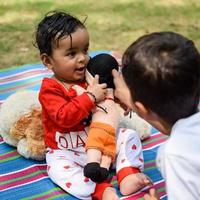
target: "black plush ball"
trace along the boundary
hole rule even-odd
[[[114,88],[113,78],[112,74],[112,70],[114,69],[118,70],[118,63],[114,57],[109,54],[101,53],[103,54],[99,54],[90,59],[88,64],[87,69],[90,73],[90,74],[94,76],[97,74],[99,75],[99,83],[106,83],[108,88]]]

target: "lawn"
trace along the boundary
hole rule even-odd
[[[8,0],[0,0],[0,68],[5,68],[39,61],[38,51],[34,46],[34,33],[36,25],[44,15],[46,13],[51,10],[64,10],[74,14],[82,20],[87,16],[86,25],[90,34],[90,50],[98,50],[102,49],[124,51],[135,39],[144,34],[156,31],[175,31],[180,33],[193,40],[199,49],[200,47],[200,20],[200,0],[116,0],[100,0],[98,1],[90,0]]]

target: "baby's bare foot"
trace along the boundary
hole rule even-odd
[[[115,189],[111,187],[107,187],[104,191],[103,193],[102,200],[120,200],[116,193],[116,190]]]
[[[145,186],[149,186],[153,185],[153,184],[150,178],[144,174],[142,173],[137,173],[135,174],[131,174],[126,177],[121,181],[120,186],[120,191],[122,194],[123,195],[129,195],[136,192],[141,189],[145,187]]]

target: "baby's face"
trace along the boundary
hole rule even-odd
[[[56,76],[62,80],[68,83],[75,83],[83,80],[85,76],[85,70],[89,60],[88,50],[89,46],[89,35],[86,29],[82,28],[78,28],[75,32],[71,34],[71,38],[69,35],[64,37],[59,40],[59,44],[53,48],[52,57],[51,55],[52,63],[51,69],[55,74]]]

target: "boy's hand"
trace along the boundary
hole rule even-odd
[[[133,106],[132,104],[131,95],[129,89],[126,84],[122,76],[123,75],[118,72],[118,71],[114,69],[113,71],[112,69],[112,74],[114,78],[115,89],[114,93],[115,97],[119,100],[121,105],[123,105],[122,108],[124,108],[126,110],[132,110]]]
[[[92,81],[92,79],[91,79],[87,89],[88,92],[92,93],[95,97],[96,103],[100,102],[100,101],[104,100],[107,92],[107,84],[103,83],[104,84],[99,84],[99,77],[100,76],[96,75],[95,76]]]
[[[145,194],[144,196],[144,200],[159,200],[159,198],[157,194],[155,189],[153,188],[151,188],[149,192],[149,194]]]

